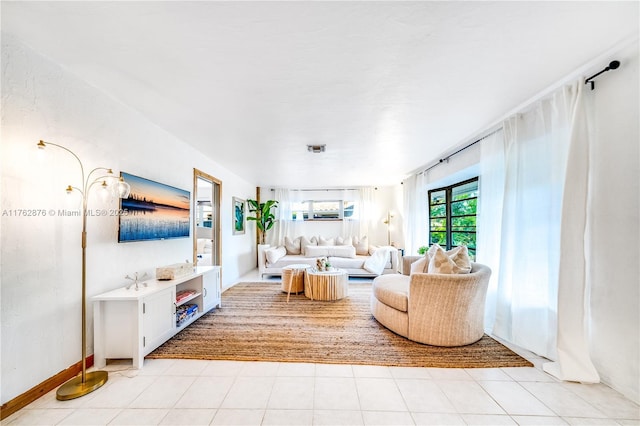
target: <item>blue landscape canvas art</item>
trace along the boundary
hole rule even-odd
[[[118,242],[167,239],[189,237],[190,233],[190,192],[123,172],[121,172],[121,176],[131,187],[131,192],[128,198],[120,200],[122,213],[120,217]]]

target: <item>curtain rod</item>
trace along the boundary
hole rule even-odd
[[[483,136],[472,142],[466,145],[452,153],[440,159],[435,163],[427,168],[416,174],[423,174],[436,167],[444,162],[449,160],[450,158],[463,151],[480,142],[484,139],[496,133],[502,129],[502,125],[500,127]]]
[[[609,62],[609,65],[602,70],[589,77],[585,80],[585,84],[589,84],[590,83],[591,90],[595,90],[595,83],[593,80],[601,74],[610,70],[614,70],[620,67],[620,62],[616,60]]]
[[[318,191],[318,192],[325,191],[325,192],[332,191],[357,191],[361,188],[335,188],[331,189],[325,188],[320,188],[316,189],[288,189],[291,191],[309,192]],[[271,188],[270,191],[275,191],[275,188]]]
[[[500,127],[448,156],[440,160],[422,171],[413,171],[410,175],[418,175],[427,172],[438,165],[447,160],[452,156],[461,151],[479,142],[483,139],[495,133],[502,128],[501,123],[507,118],[518,113],[535,102],[547,96],[553,91],[570,81],[580,77],[590,68],[594,67],[596,63],[616,55],[633,44],[638,42],[639,36],[635,35],[619,43],[594,59],[585,64],[563,78],[514,108],[488,128],[499,125]],[[594,90],[594,78],[607,71],[616,69],[620,66],[620,62],[616,60],[610,62],[606,68],[586,79],[584,84],[591,84],[591,89]]]

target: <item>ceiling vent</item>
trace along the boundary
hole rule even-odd
[[[325,152],[326,146],[327,145],[324,144],[320,145],[307,145],[307,148],[309,152],[318,153]]]

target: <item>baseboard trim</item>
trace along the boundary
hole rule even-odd
[[[51,377],[43,382],[35,386],[24,393],[3,404],[0,408],[0,420],[3,420],[7,417],[26,406],[77,375],[82,372],[82,362],[80,361],[75,364]],[[94,358],[93,354],[86,357],[86,368],[93,366]]]

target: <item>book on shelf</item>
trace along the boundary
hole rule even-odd
[[[194,316],[198,313],[198,304],[187,304],[180,306],[176,309],[176,325],[179,326]]]
[[[181,290],[176,292],[176,303],[179,303],[184,300],[196,294],[196,290]]]

